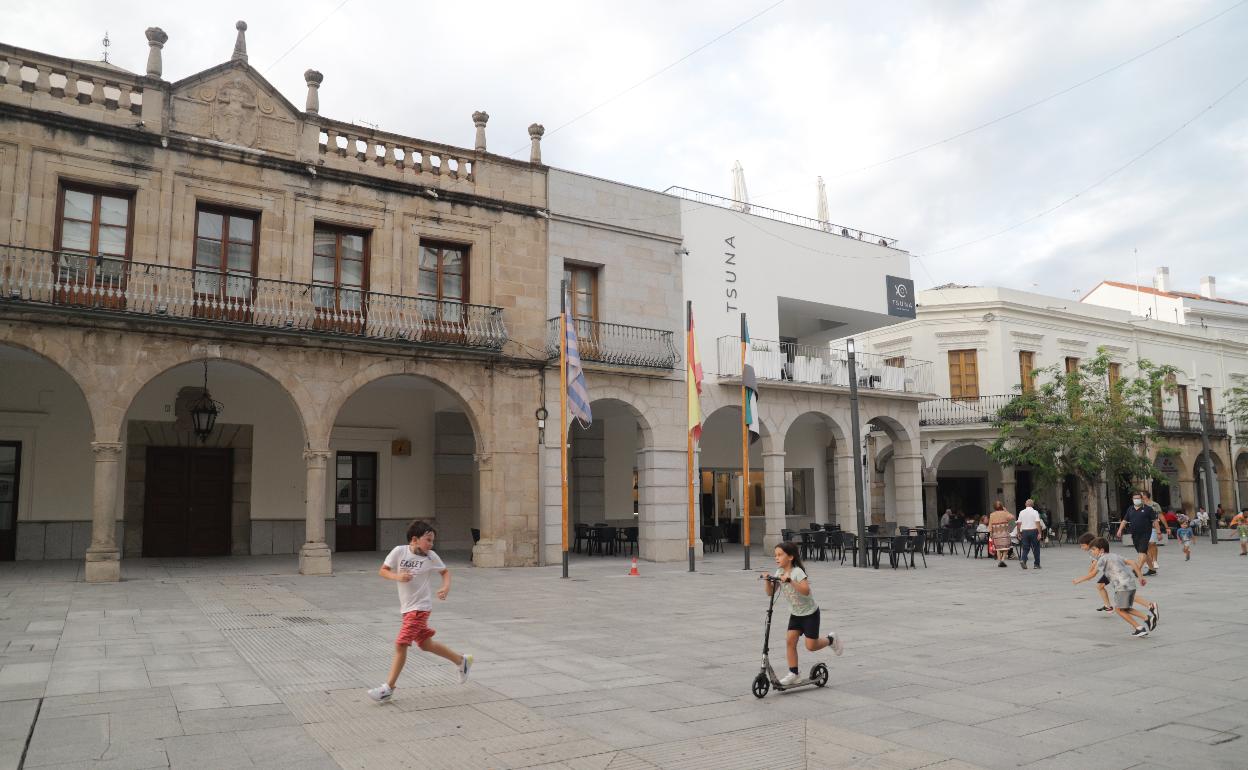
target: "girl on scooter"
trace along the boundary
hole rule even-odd
[[[806,649],[813,652],[830,647],[838,657],[844,650],[839,637],[834,634],[820,636],[820,611],[812,596],[807,574],[801,559],[799,546],[791,542],[783,542],[775,547],[775,560],[778,567],[773,576],[778,579],[783,595],[790,603],[791,611],[786,638],[786,648],[789,673],[779,680],[781,684],[787,686],[800,681],[797,644],[800,636],[805,636]],[[765,590],[770,597],[776,586],[770,581],[764,581]]]

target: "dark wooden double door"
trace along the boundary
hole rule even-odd
[[[17,442],[0,442],[0,561],[13,561],[15,556],[16,526],[18,507],[18,492],[20,481],[21,457],[21,444]]]
[[[372,551],[377,549],[377,500],[378,454],[371,452],[353,452],[341,451],[336,453],[335,470],[335,551]]]
[[[143,533],[143,555],[148,557],[211,556],[229,555],[231,551],[232,449],[169,447],[147,447]]]

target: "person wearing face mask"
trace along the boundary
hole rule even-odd
[[[1141,494],[1137,492],[1133,494],[1131,506],[1126,510],[1117,532],[1120,539],[1124,530],[1130,529],[1132,544],[1137,554],[1138,564],[1142,572],[1147,562],[1151,535],[1155,527],[1154,520],[1156,513],[1150,506],[1146,505]]]

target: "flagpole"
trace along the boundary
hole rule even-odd
[[[696,572],[695,531],[694,453],[693,436],[693,430],[687,425],[687,485],[688,507],[688,559],[690,572]],[[691,343],[689,338],[692,332],[692,316],[691,301],[687,301],[686,379],[688,383],[695,375],[693,368],[695,363],[692,358],[690,350]]]
[[[566,281],[561,281],[560,298],[560,435],[559,433],[561,485],[561,525],[562,547],[562,578],[569,578],[569,552],[568,548],[569,530],[568,458],[567,391],[567,340]]]
[[[746,314],[742,312],[741,317],[741,370],[742,384],[741,388],[742,464],[743,538],[744,564],[743,570],[750,570],[750,495],[749,434],[747,419],[747,390],[745,384],[745,375],[747,348]]]

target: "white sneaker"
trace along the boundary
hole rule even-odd
[[[801,678],[799,674],[791,672],[789,672],[779,680],[779,684],[786,687],[797,683]]]
[[[459,667],[459,680],[461,684],[467,682],[470,668],[473,662],[473,656],[470,654],[464,654],[462,657],[462,661]]]
[[[829,635],[830,645],[835,655],[842,656],[844,647],[840,637],[834,634]]]
[[[378,687],[371,689],[367,691],[368,696],[374,700],[379,702],[387,700],[393,695],[394,689],[388,686],[388,684],[383,684]]]

